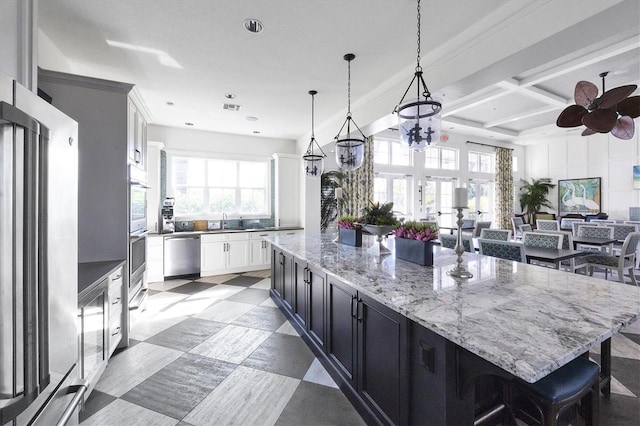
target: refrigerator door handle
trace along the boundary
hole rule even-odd
[[[78,405],[83,401],[85,392],[87,391],[87,386],[83,384],[74,386],[75,390],[75,396],[69,404],[63,413],[60,419],[55,426],[62,426],[66,425],[72,416]]]
[[[0,101],[0,120],[2,120],[9,124],[15,124],[36,133],[40,132],[40,123],[32,117],[12,105],[2,101]]]

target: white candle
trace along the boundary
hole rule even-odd
[[[339,187],[335,189],[335,198],[338,199],[342,199],[343,195],[343,191],[342,188]]]
[[[453,208],[467,208],[468,206],[468,189],[466,188],[455,188],[454,191],[454,197]]]

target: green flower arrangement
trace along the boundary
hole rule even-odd
[[[382,205],[378,202],[369,201],[370,206],[364,208],[362,218],[360,219],[360,223],[380,226],[389,225],[397,225],[399,222],[393,213],[393,202],[384,203]]]
[[[344,216],[340,216],[338,223],[338,227],[342,229],[361,229],[362,227],[353,216],[347,215],[342,215]]]

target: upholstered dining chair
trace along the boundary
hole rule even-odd
[[[533,230],[531,225],[529,224],[522,224],[524,225],[520,225],[519,229],[521,233],[526,232],[532,232]]]
[[[632,221],[640,221],[640,207],[629,207],[629,220]]]
[[[587,256],[587,265],[592,276],[594,267],[605,268],[605,279],[608,279],[608,270],[616,270],[620,282],[624,283],[624,270],[628,270],[630,279],[634,285],[639,286],[634,273],[636,249],[640,240],[640,232],[631,232],[625,239],[619,256],[603,254],[600,253]]]
[[[447,248],[454,249],[457,243],[457,236],[455,235],[444,234],[440,234],[439,238],[441,243],[441,247]],[[461,238],[463,246],[465,251],[470,252],[474,252],[472,238],[468,236],[463,235]]]
[[[518,239],[521,238],[521,233],[519,229],[520,226],[524,224],[523,218],[519,217],[513,217],[512,219],[511,217],[512,226],[512,230],[514,238]]]
[[[555,220],[548,220],[540,219],[536,221],[536,226],[538,230],[542,231],[549,230],[556,231],[560,230],[559,227],[559,222]]]
[[[475,227],[475,219],[462,219],[462,224],[461,228],[463,233],[472,234]],[[454,221],[454,226],[457,225],[455,219]]]
[[[601,219],[592,219],[587,223],[598,225],[604,225],[615,224],[616,222],[615,220]]]
[[[591,222],[579,221],[581,222],[571,222],[572,232],[574,236],[578,236],[579,234],[579,229],[583,226],[598,226],[596,225],[592,225],[588,224]]]
[[[481,231],[484,229],[489,229],[491,226],[492,222],[490,221],[478,221],[475,226],[474,229],[472,236],[473,238],[477,238],[480,237]]]
[[[614,254],[620,251],[623,243],[627,235],[633,232],[638,231],[636,225],[630,224],[619,224],[615,223],[606,225],[614,229],[613,238],[617,240],[617,242],[613,244],[613,248]]]
[[[577,257],[566,260],[561,261],[560,266],[572,272],[576,272],[581,269],[584,269],[586,274],[587,263],[586,256],[580,256],[582,257]],[[544,234],[557,234],[563,236],[561,249],[566,249],[573,250],[573,234],[569,231],[560,231],[545,231]]]
[[[524,232],[522,237],[523,243],[525,247],[532,247],[554,249],[560,249],[562,245],[563,236],[559,234],[546,233],[542,232]]]
[[[493,229],[482,229],[480,234],[480,238],[487,239],[505,241],[511,240],[511,230]]]
[[[578,232],[578,236],[582,237],[593,238],[606,238],[613,239],[613,228],[609,226],[591,226],[585,225],[579,227]],[[605,246],[591,246],[584,244],[580,244],[578,248],[581,249],[587,249],[604,251],[611,255],[612,251],[613,244]]]
[[[479,254],[489,256],[526,263],[526,258],[523,244],[518,242],[509,241],[489,240],[482,238],[478,239]]]
[[[584,223],[586,219],[568,218],[562,218],[560,222],[560,230],[566,230],[573,231],[572,227],[572,223],[575,222],[580,222]]]

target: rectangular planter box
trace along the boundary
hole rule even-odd
[[[395,238],[395,254],[396,258],[418,264],[424,266],[433,266],[433,244],[434,243],[403,238]]]
[[[358,229],[351,229],[339,228],[339,242],[342,244],[358,247],[362,247],[362,230]]]

